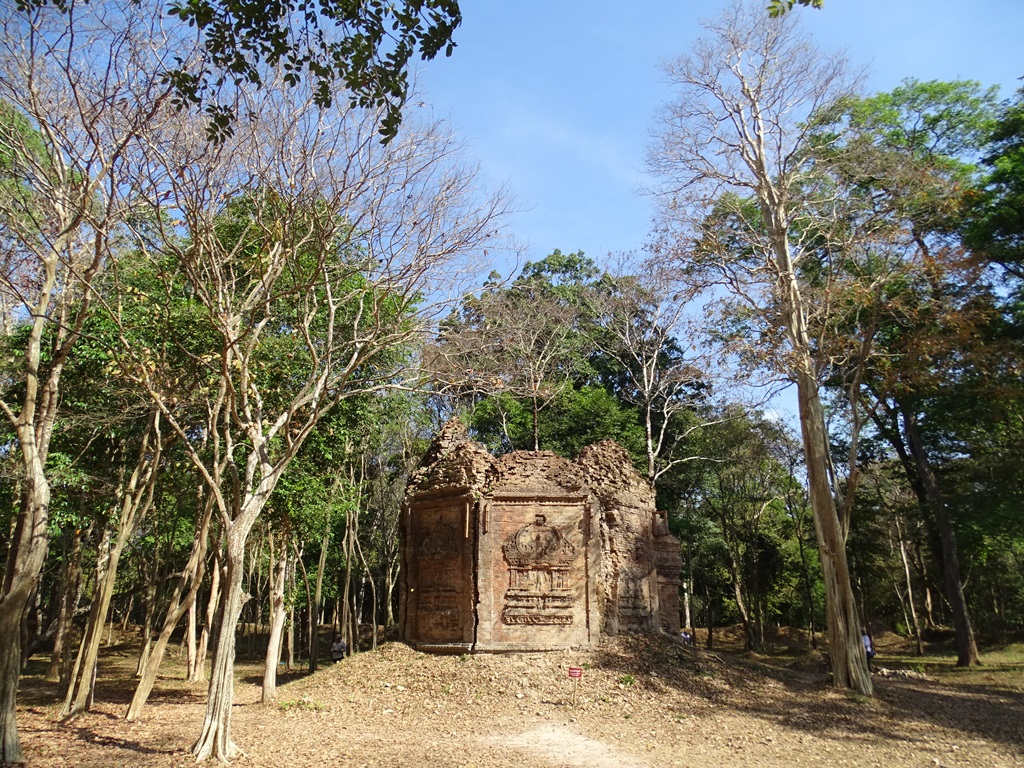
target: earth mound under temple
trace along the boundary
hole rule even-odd
[[[679,632],[679,577],[681,565],[679,541],[668,533],[665,514],[656,511],[653,490],[635,470],[625,449],[609,439],[586,448],[571,462],[549,451],[519,451],[497,458],[469,439],[465,426],[453,419],[437,435],[421,467],[409,481],[402,516],[402,580],[400,586],[400,625],[402,638],[419,650],[450,653],[528,651],[595,646],[602,636],[630,632]]]

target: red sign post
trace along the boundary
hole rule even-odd
[[[575,706],[577,688],[579,681],[582,677],[583,670],[582,667],[574,667],[570,666],[568,669],[568,676],[573,682],[572,706]]]

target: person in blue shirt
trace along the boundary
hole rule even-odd
[[[866,628],[862,628],[862,641],[864,645],[868,665],[869,673],[871,670],[871,663],[876,654],[874,649],[872,640],[867,631]]]

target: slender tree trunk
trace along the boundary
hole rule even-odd
[[[533,443],[533,449],[535,452],[540,450],[539,445],[539,407],[538,398],[535,392],[532,398],[532,421]]]
[[[46,675],[46,681],[60,680],[61,658],[65,651],[65,646],[70,636],[73,614],[78,601],[81,584],[81,531],[77,529],[73,532],[71,550],[68,554],[63,576],[63,587],[50,662]]]
[[[915,606],[910,567],[906,546],[898,519],[896,525],[898,539],[906,584],[907,601],[912,619],[912,627],[914,634],[916,645],[916,655],[920,657],[924,655],[920,626]]]
[[[76,674],[67,693],[61,713],[65,717],[72,717],[88,709],[92,702],[100,642],[116,582],[120,557],[129,538],[152,505],[162,451],[159,411],[154,411],[150,415],[133,470],[124,487],[119,490],[119,514],[117,520],[117,533],[112,545],[108,544],[110,537],[109,527],[105,531],[100,551],[107,564],[101,576],[98,570],[94,599],[81,649],[82,658],[76,664]]]
[[[281,639],[287,613],[285,603],[285,592],[289,549],[286,542],[281,548],[279,557],[275,558],[275,551],[272,530],[268,534],[268,544],[271,574],[269,619],[270,623],[261,698],[262,703],[267,704],[276,701],[276,676],[281,654]]]
[[[243,606],[242,582],[244,571],[244,556],[247,530],[233,525],[225,531],[225,543],[224,558],[225,563],[223,608],[211,672],[207,707],[201,732],[191,751],[199,763],[211,757],[224,762],[240,753],[231,736],[231,708],[233,703],[235,646],[236,630]]]
[[[313,607],[310,613],[311,616],[315,617],[318,624],[322,608],[322,588],[327,559],[327,550],[330,539],[330,515],[328,514],[325,531],[322,538],[315,587]],[[317,671],[319,654],[319,632],[313,632],[311,636],[310,649],[310,662],[309,669],[311,674]],[[335,489],[340,490],[339,484],[335,482]]]
[[[708,651],[713,650],[713,607],[712,603],[710,585],[706,583],[705,588],[705,615],[707,630],[707,636],[705,646]]]
[[[691,606],[693,586],[693,567],[691,545],[688,537],[687,544],[687,551],[686,574],[683,579],[684,599],[684,628],[692,632],[694,626]]]
[[[295,602],[294,598],[289,601],[288,612],[288,619],[286,633],[286,668],[290,673],[295,667]],[[294,559],[288,575],[289,583],[289,593],[294,596],[296,593],[297,568]]]
[[[116,542],[111,546],[111,530],[106,527],[101,538],[97,563],[95,589],[89,616],[74,668],[74,672],[60,712],[60,717],[72,717],[87,710],[91,699],[99,650],[105,625],[105,620],[116,577],[116,570],[120,552]]]
[[[189,606],[186,616],[186,634],[185,638],[186,656],[186,680],[192,680],[195,674],[197,655],[197,606],[194,599]]]
[[[394,627],[397,623],[394,610],[394,596],[397,580],[396,569],[392,567],[390,563],[387,563],[384,568],[385,584],[386,616],[386,624],[388,628]]]
[[[313,607],[313,597],[307,570],[305,567],[302,557],[303,551],[298,548],[297,544],[293,541],[293,547],[295,550],[295,561],[302,573],[304,587],[307,599],[307,623],[311,628],[314,622]],[[316,660],[310,658],[308,661],[310,674],[316,671]],[[305,646],[311,652],[313,642],[311,634]],[[300,633],[300,642],[301,640],[301,631]]]
[[[210,591],[205,614],[203,627],[201,631],[196,657],[196,663],[192,673],[188,678],[189,682],[200,682],[206,679],[206,661],[210,635],[213,629],[221,597],[220,591],[221,575],[221,547],[219,541],[213,553],[213,564],[211,570],[211,578]]]
[[[908,449],[914,460],[918,475],[925,492],[928,503],[936,522],[941,543],[943,572],[946,591],[953,617],[958,647],[958,666],[973,666],[980,662],[968,607],[963,591],[956,538],[946,504],[939,488],[937,480],[926,455],[917,424],[916,416],[912,411],[904,410],[904,426]]]
[[[123,632],[127,632],[131,614],[134,608],[135,594],[130,594],[126,608],[123,613],[121,623],[120,630]]]
[[[730,547],[729,555],[730,569],[734,596],[744,629],[746,650],[750,651],[754,650],[758,651],[762,650],[757,644],[757,640],[755,630],[748,607],[745,590],[737,557]]]
[[[207,503],[197,524],[197,529],[190,558],[177,581],[170,599],[161,632],[141,672],[140,678],[126,714],[126,719],[130,721],[135,720],[140,716],[156,681],[159,668],[169,641],[182,616],[188,611],[194,616],[195,600],[204,575],[205,557],[213,506],[212,497]],[[194,644],[194,629],[192,639]]]

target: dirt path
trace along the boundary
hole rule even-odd
[[[878,694],[869,700],[829,689],[823,673],[807,663],[804,670],[774,667],[751,658],[723,658],[669,642],[631,639],[592,653],[572,652],[510,656],[432,657],[395,643],[347,660],[310,677],[296,677],[282,685],[278,707],[259,705],[258,668],[241,668],[233,717],[234,739],[246,753],[236,765],[293,768],[312,766],[467,768],[760,768],[870,768],[1012,768],[1024,765],[1024,668],[1003,670],[991,664],[984,675],[960,682],[921,676],[876,677]],[[188,686],[169,668],[142,722],[128,723],[121,719],[131,694],[134,652],[105,659],[95,710],[65,725],[55,720],[57,705],[52,686],[30,676],[23,686],[19,720],[30,765],[42,768],[130,766],[162,767],[194,765],[187,751],[200,726],[206,694],[202,686]],[[585,667],[575,707],[567,666]]]
[[[503,739],[505,745],[537,756],[554,766],[569,768],[648,768],[650,763],[640,760],[598,740],[589,738],[564,727],[555,725],[547,725],[517,735]]]

